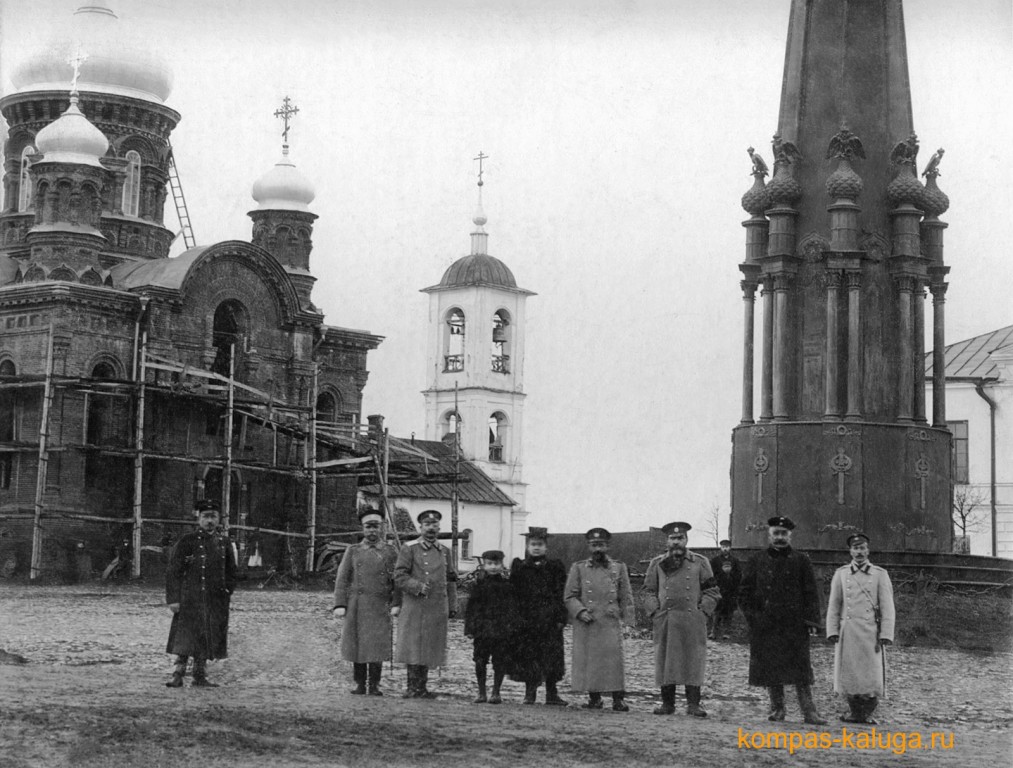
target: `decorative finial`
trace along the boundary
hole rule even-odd
[[[484,183],[482,178],[483,174],[483,161],[489,157],[480,150],[479,155],[472,159],[479,161],[478,183],[478,203],[476,212],[473,218],[473,223],[478,226],[481,233],[483,225],[488,222],[482,206],[482,187]]]
[[[283,100],[283,106],[274,112],[274,116],[282,118],[284,123],[284,128],[282,133],[283,139],[283,145],[287,150],[288,142],[288,135],[290,127],[289,123],[291,118],[300,111],[298,108],[291,105],[291,101],[290,97],[286,95]]]
[[[484,183],[482,178],[483,174],[483,163],[484,159],[488,159],[488,156],[486,155],[480,150],[479,155],[473,159],[479,161],[478,186],[482,187]]]
[[[76,97],[78,92],[78,82],[80,75],[80,71],[83,64],[88,58],[87,54],[82,51],[79,46],[73,55],[66,60],[73,67],[73,75],[70,89],[72,97]]]
[[[767,165],[761,156],[755,152],[754,148],[751,146],[747,148],[747,152],[752,162],[753,167],[751,175],[757,175],[764,177],[768,175],[769,170]]]
[[[840,130],[830,141],[826,156],[827,160],[835,157],[843,160],[850,161],[857,157],[864,159],[866,157],[863,146],[858,136],[850,131],[846,120],[842,120]]]
[[[945,152],[944,148],[939,148],[931,157],[922,175],[926,177],[935,177],[941,175],[938,169],[939,164]]]
[[[918,139],[916,133],[912,131],[908,139],[895,145],[891,153],[891,160],[895,165],[902,166],[907,165],[914,166],[916,162],[919,145]]]

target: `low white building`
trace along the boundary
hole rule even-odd
[[[954,492],[957,503],[976,504],[970,518],[981,522],[968,530],[971,555],[993,555],[1013,559],[1013,324],[995,331],[949,345],[945,349],[946,421],[953,435],[953,472]],[[927,402],[931,402],[932,352],[925,357]]]

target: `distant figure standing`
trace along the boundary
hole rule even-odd
[[[402,610],[398,624],[397,646],[395,660],[407,665],[408,683],[404,698],[433,699],[436,695],[427,689],[429,667],[445,665],[449,617],[453,618],[457,612],[457,573],[453,566],[451,552],[437,541],[442,516],[435,509],[420,513],[417,519],[422,533],[421,538],[402,547],[399,553],[394,572],[395,585],[402,591]]]
[[[512,635],[515,619],[513,589],[503,565],[504,553],[497,550],[490,550],[483,553],[480,559],[482,568],[471,589],[465,612],[465,635],[473,640],[473,655],[478,693],[474,703],[500,704],[502,700],[500,690],[506,671],[513,640]],[[487,697],[487,668],[491,660],[494,676],[491,696]]]
[[[200,500],[194,505],[199,530],[183,535],[173,549],[166,574],[166,603],[173,614],[166,651],[177,656],[172,679],[165,686],[175,688],[182,687],[189,658],[193,657],[193,687],[217,686],[207,680],[206,661],[226,658],[230,599],[236,583],[236,564],[232,544],[228,537],[217,532],[219,521],[219,504],[210,500]]]
[[[814,679],[810,658],[810,636],[820,629],[820,613],[819,596],[812,566],[807,556],[790,547],[791,533],[795,525],[789,518],[780,516],[768,519],[769,548],[753,555],[748,562],[740,589],[741,606],[749,626],[750,651],[749,684],[767,688],[770,700],[769,721],[782,721],[785,717],[784,684],[794,685],[805,723],[821,725],[826,724],[816,708],[811,689]]]
[[[400,594],[394,583],[394,569],[397,559],[397,550],[384,541],[383,516],[378,511],[366,508],[359,514],[364,536],[361,542],[346,549],[337,572],[333,601],[335,617],[344,618],[341,637],[341,653],[343,658],[353,663],[353,677],[355,686],[350,693],[361,695],[367,693],[376,696],[383,695],[379,687],[383,662],[391,658],[392,617],[398,615],[401,603]]]
[[[720,599],[717,608],[712,617],[712,629],[709,634],[712,639],[716,639],[720,635],[722,639],[728,639],[737,602],[737,595],[741,581],[741,565],[731,552],[731,542],[727,539],[719,541],[720,553],[711,559],[710,563],[713,574],[720,592]]]
[[[709,562],[704,556],[688,551],[687,544],[690,525],[682,521],[666,524],[661,530],[667,535],[668,553],[653,559],[648,567],[643,585],[644,607],[653,622],[653,637],[655,649],[655,682],[661,688],[662,705],[654,710],[654,714],[669,715],[674,713],[676,685],[685,685],[688,714],[701,718],[708,716],[701,706],[701,689],[706,677],[707,647],[707,619],[716,606],[720,594],[712,574]]]
[[[630,707],[625,703],[625,689],[622,624],[634,624],[634,604],[626,565],[607,556],[611,535],[605,528],[593,528],[585,534],[591,554],[589,559],[574,563],[570,570],[565,589],[565,604],[574,623],[573,638],[572,687],[575,691],[588,691],[588,702],[582,706],[587,709],[599,709],[603,707],[601,692],[612,692],[612,710],[627,713]]]
[[[895,610],[891,580],[886,570],[869,562],[869,538],[863,533],[855,533],[846,539],[852,561],[837,570],[833,576],[826,620],[826,633],[829,640],[836,644],[834,662],[834,690],[846,696],[850,712],[840,717],[844,722],[877,724],[872,715],[886,690],[887,661],[885,648],[894,641]]]
[[[569,703],[559,696],[557,686],[565,673],[565,663],[563,630],[569,618],[563,596],[567,580],[567,571],[561,560],[548,558],[548,530],[543,527],[529,527],[526,537],[526,553],[523,559],[515,558],[512,564],[510,580],[513,587],[517,612],[517,626],[511,662],[511,678],[525,683],[524,704],[535,704],[538,687],[545,683],[545,705],[565,706]]]

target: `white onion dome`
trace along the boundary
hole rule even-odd
[[[289,159],[287,146],[284,146],[282,159],[270,170],[254,183],[251,196],[258,202],[257,210],[287,210],[309,212],[308,204],[315,199],[315,189]]]
[[[58,31],[13,68],[11,80],[18,93],[48,90],[65,90],[73,78],[73,69],[68,60],[78,52],[85,56],[77,83],[78,91],[116,94],[163,104],[172,91],[172,74],[165,60],[152,49],[150,38],[122,22],[101,0],[86,1],[70,18],[57,26]]]
[[[78,97],[73,93],[70,105],[63,115],[42,129],[36,136],[36,148],[45,162],[59,162],[88,165],[102,167],[98,159],[106,154],[109,144],[104,134],[89,121],[78,108]]]

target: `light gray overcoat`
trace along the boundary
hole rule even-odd
[[[649,565],[643,585],[644,607],[653,622],[653,637],[655,649],[655,678],[657,686],[676,685],[702,686],[706,676],[707,617],[712,614],[720,597],[720,591],[714,579],[709,561],[703,556],[687,551],[686,556],[678,566],[673,558],[664,555],[654,558]]]
[[[395,584],[402,591],[402,609],[399,617],[395,661],[412,665],[441,666],[445,664],[449,613],[457,613],[457,574],[453,567],[450,550],[436,542],[430,546],[420,539],[401,548],[394,571]],[[427,582],[431,588],[428,596],[422,596],[421,589]]]
[[[564,592],[565,603],[573,625],[572,690],[587,692],[623,691],[625,687],[622,633],[622,623],[633,624],[635,620],[633,599],[627,568],[624,563],[609,558],[605,566],[595,565],[589,560],[575,562],[571,567]],[[577,619],[578,614],[585,609],[589,610],[594,620],[589,625]]]
[[[346,613],[342,625],[341,648],[342,658],[353,663],[381,662],[390,659],[392,630],[390,608],[401,604],[400,591],[394,586],[394,571],[397,555],[395,548],[379,541],[375,548],[364,541],[350,547],[345,551],[337,572],[334,594],[334,607],[346,607]]]
[[[895,611],[892,586],[887,570],[869,563],[867,571],[848,564],[838,569],[833,576],[826,620],[826,634],[828,638],[837,634],[839,639],[835,646],[834,675],[834,691],[847,695],[885,695],[887,664],[885,648],[879,642],[882,638],[893,642],[895,626]],[[881,613],[881,623],[877,629],[874,609],[878,606]]]

